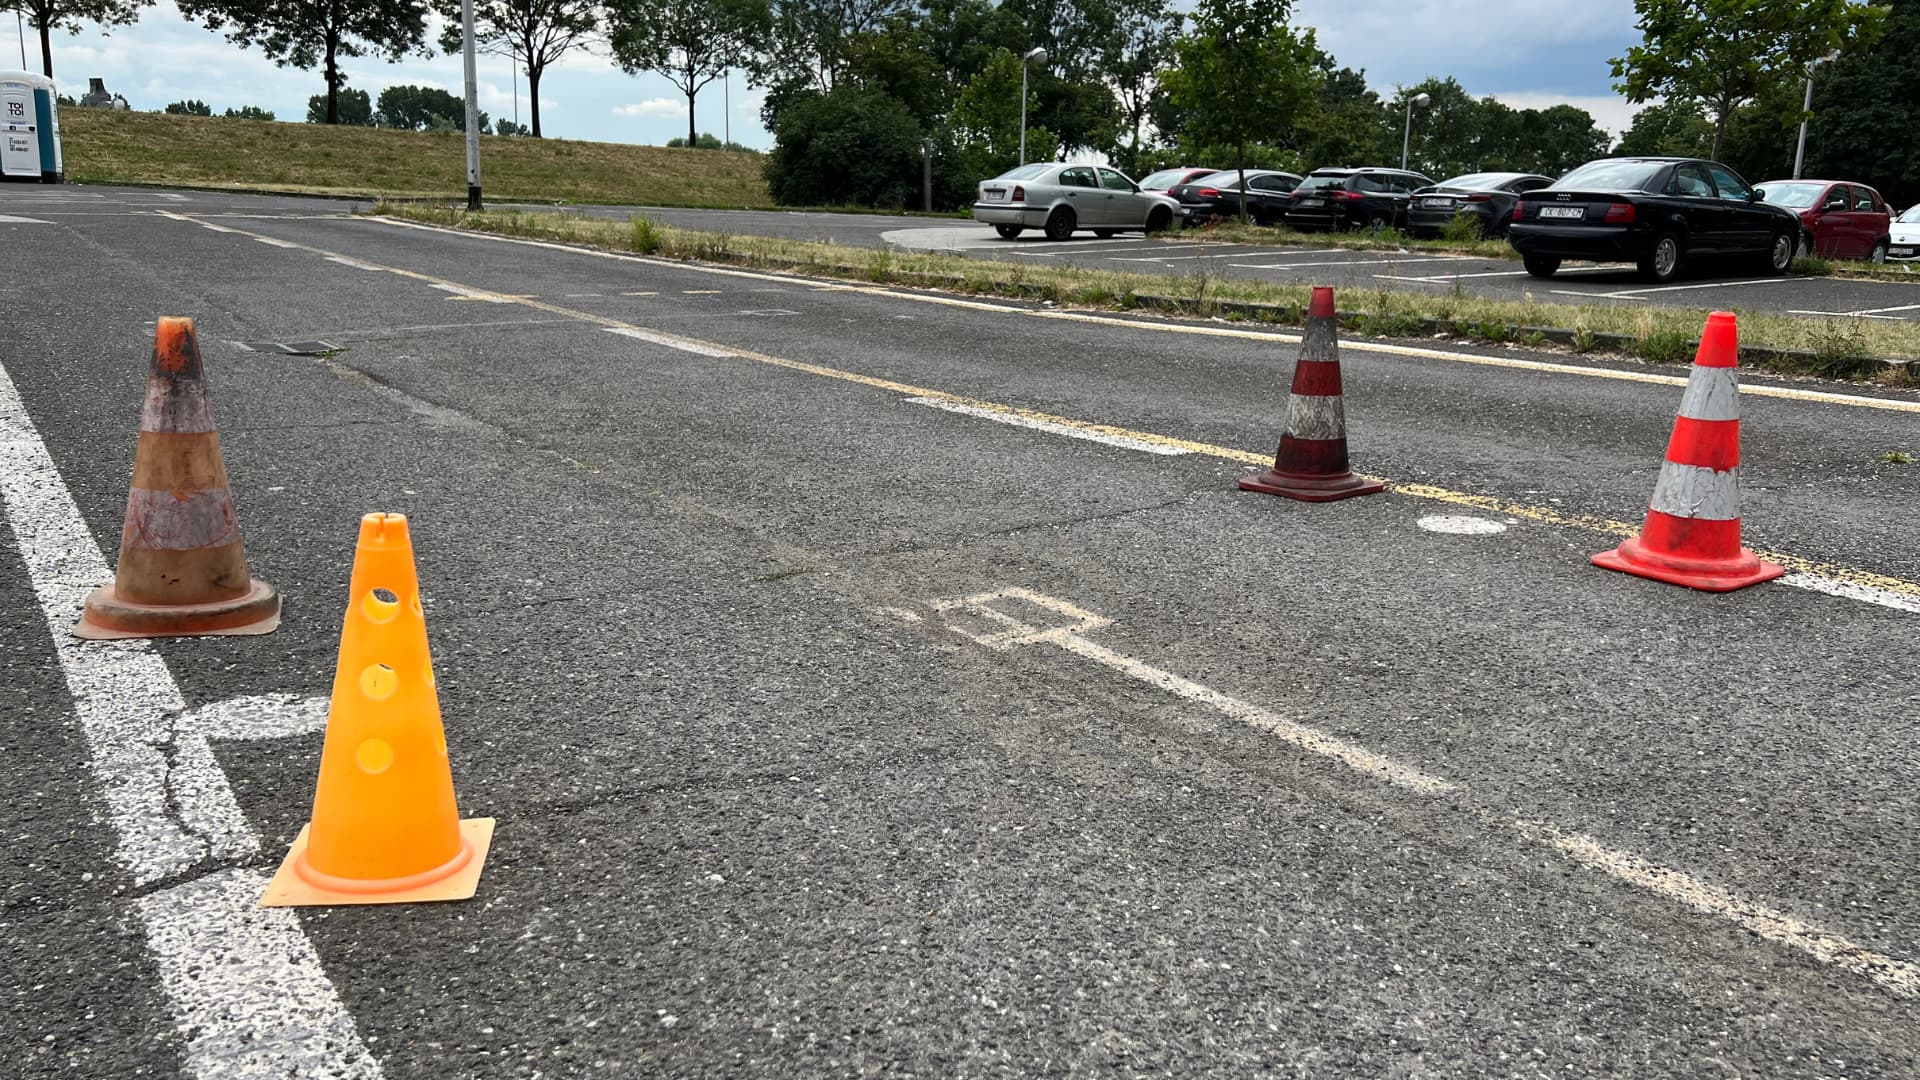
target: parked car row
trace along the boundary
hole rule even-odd
[[[1029,228],[1041,228],[1050,239],[1063,240],[1085,228],[1104,238],[1128,230],[1152,232],[1244,214],[1257,225],[1284,223],[1299,230],[1404,227],[1416,233],[1439,233],[1464,219],[1482,236],[1506,236],[1533,276],[1550,278],[1565,260],[1634,263],[1645,277],[1665,283],[1697,259],[1740,258],[1770,273],[1784,273],[1796,256],[1882,261],[1920,258],[1920,205],[1894,219],[1880,193],[1865,184],[1827,180],[1779,180],[1751,186],[1723,163],[1675,157],[1622,157],[1592,161],[1557,179],[1535,174],[1492,171],[1462,175],[1437,184],[1419,172],[1377,167],[1316,169],[1304,177],[1277,169],[1215,170],[1185,166],[1157,171],[1137,184],[1111,167],[1063,163],[1027,164],[981,184],[973,215],[1010,240]]]

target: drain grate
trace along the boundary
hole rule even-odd
[[[325,341],[296,341],[294,342],[233,342],[232,344],[249,351],[284,355],[313,356],[341,351],[341,347]]]

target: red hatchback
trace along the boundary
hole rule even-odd
[[[1776,180],[1757,185],[1767,203],[1793,211],[1802,219],[1803,231],[1799,256],[1813,255],[1822,258],[1884,262],[1887,253],[1891,219],[1889,208],[1876,190],[1863,184],[1825,180]]]

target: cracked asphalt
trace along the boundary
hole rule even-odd
[[[210,1029],[245,1039],[281,983],[173,966],[145,908],[216,872],[270,872],[309,813],[320,735],[219,739],[212,750],[260,854],[194,866],[184,882],[138,883],[125,870],[101,753],[56,649],[40,528],[0,519],[0,746],[12,774],[0,803],[0,1048],[16,1076],[1125,1076],[1898,1078],[1920,1076],[1920,706],[1910,646],[1920,603],[1912,508],[1920,494],[1920,394],[1746,376],[1742,481],[1747,543],[1804,560],[1796,579],[1713,596],[1594,569],[1587,560],[1644,512],[1681,392],[1656,369],[1519,350],[1342,351],[1353,462],[1396,490],[1319,506],[1234,489],[1277,440],[1296,346],[1276,335],[603,256],[348,218],[310,200],[5,187],[0,220],[0,363],[20,400],[0,449],[11,469],[42,447],[55,468],[3,490],[59,485],[106,560],[115,558],[155,317],[195,318],[252,570],[284,594],[284,626],[269,637],[168,640],[154,646],[190,709],[255,695],[329,692],[358,516],[380,509],[410,516],[460,809],[499,822],[477,897],[461,904],[303,909],[292,921],[374,1074],[331,1040],[244,1058],[211,1052]],[[249,351],[236,342],[332,343],[324,357]]]

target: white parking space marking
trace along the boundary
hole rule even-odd
[[[1190,449],[1157,443],[1056,423],[1019,414],[998,411],[952,400],[926,397],[911,397],[904,399],[910,403],[1006,424],[1095,442],[1126,449],[1166,456],[1191,454]]]
[[[1314,269],[1322,267],[1378,265],[1407,265],[1415,263],[1474,261],[1474,256],[1458,256],[1436,255],[1432,256],[1410,256],[1356,260],[1306,260],[1277,264],[1229,263],[1231,267],[1266,270],[1299,269]]]
[[[1920,614],[1920,599],[1868,585],[1810,573],[1790,573],[1779,579],[1781,584],[1906,612]]]
[[[70,693],[109,823],[117,836],[116,855],[137,888],[189,873],[206,859],[246,858],[260,847],[194,722],[164,661],[147,641],[83,642],[69,635],[89,589],[113,576],[7,373],[0,365],[0,495]],[[139,898],[134,905],[178,1026],[185,1035],[186,1073],[197,1077],[338,1076],[369,1080],[380,1075],[296,920],[254,906],[266,882],[251,871],[225,870]],[[204,712],[212,729],[229,732],[265,707],[257,703]],[[232,967],[208,966],[218,956],[236,961]],[[307,723],[310,711],[286,723]]]
[[[680,338],[649,332],[638,328],[626,327],[604,327],[606,332],[651,343],[684,352],[711,357],[730,357],[738,354],[719,348],[711,347]]]
[[[52,224],[52,222],[34,218],[8,215],[0,215],[0,224]]]
[[[1468,515],[1428,515],[1418,519],[1415,524],[1423,530],[1443,534],[1473,536],[1495,535],[1506,531],[1509,524],[1493,519]]]
[[[1163,263],[1232,257],[1252,257],[1254,253],[1246,251],[1235,251],[1230,254],[1219,250],[1190,255],[1168,255],[1149,257],[1110,257],[1107,261],[1124,262]],[[1262,257],[1301,253],[1314,249],[1263,249],[1256,251]],[[1219,248],[1245,248],[1249,245],[1224,244],[1215,246]],[[1170,250],[1181,250],[1170,245]]]
[[[327,261],[364,271],[375,272],[385,272],[383,268],[365,263],[348,257],[336,255],[326,256]]]
[[[1016,248],[1010,248],[1003,254],[1026,255],[1037,257],[1069,257],[1082,254],[1102,255],[1117,251],[1126,251],[1137,250],[1139,245],[1135,243],[1120,247],[1101,247],[1090,245],[1077,245],[1067,250],[1057,250],[1045,251],[1029,250],[1024,246]]]
[[[1113,626],[1112,620],[1058,598],[1016,586],[972,595],[928,601],[928,607],[941,616],[946,629],[996,652],[1044,643],[1277,736],[1305,751],[1340,762],[1367,776],[1423,796],[1466,795],[1465,786],[1416,769],[1095,643],[1086,636]],[[1516,836],[1545,846],[1619,881],[1681,904],[1872,982],[1900,998],[1920,998],[1920,965],[1868,950],[1853,941],[1631,853],[1608,848],[1591,837],[1528,819],[1507,819],[1502,823]],[[1451,804],[1472,817],[1501,819],[1459,799]]]
[[[300,245],[270,237],[262,236],[254,236],[253,238],[256,242],[285,249],[299,249]]]
[[[1785,283],[1803,280],[1798,278],[1785,277],[1769,279],[1754,279],[1718,282],[1712,282],[1628,289],[1599,295],[1611,298],[1636,298],[1643,295],[1696,290]]]

